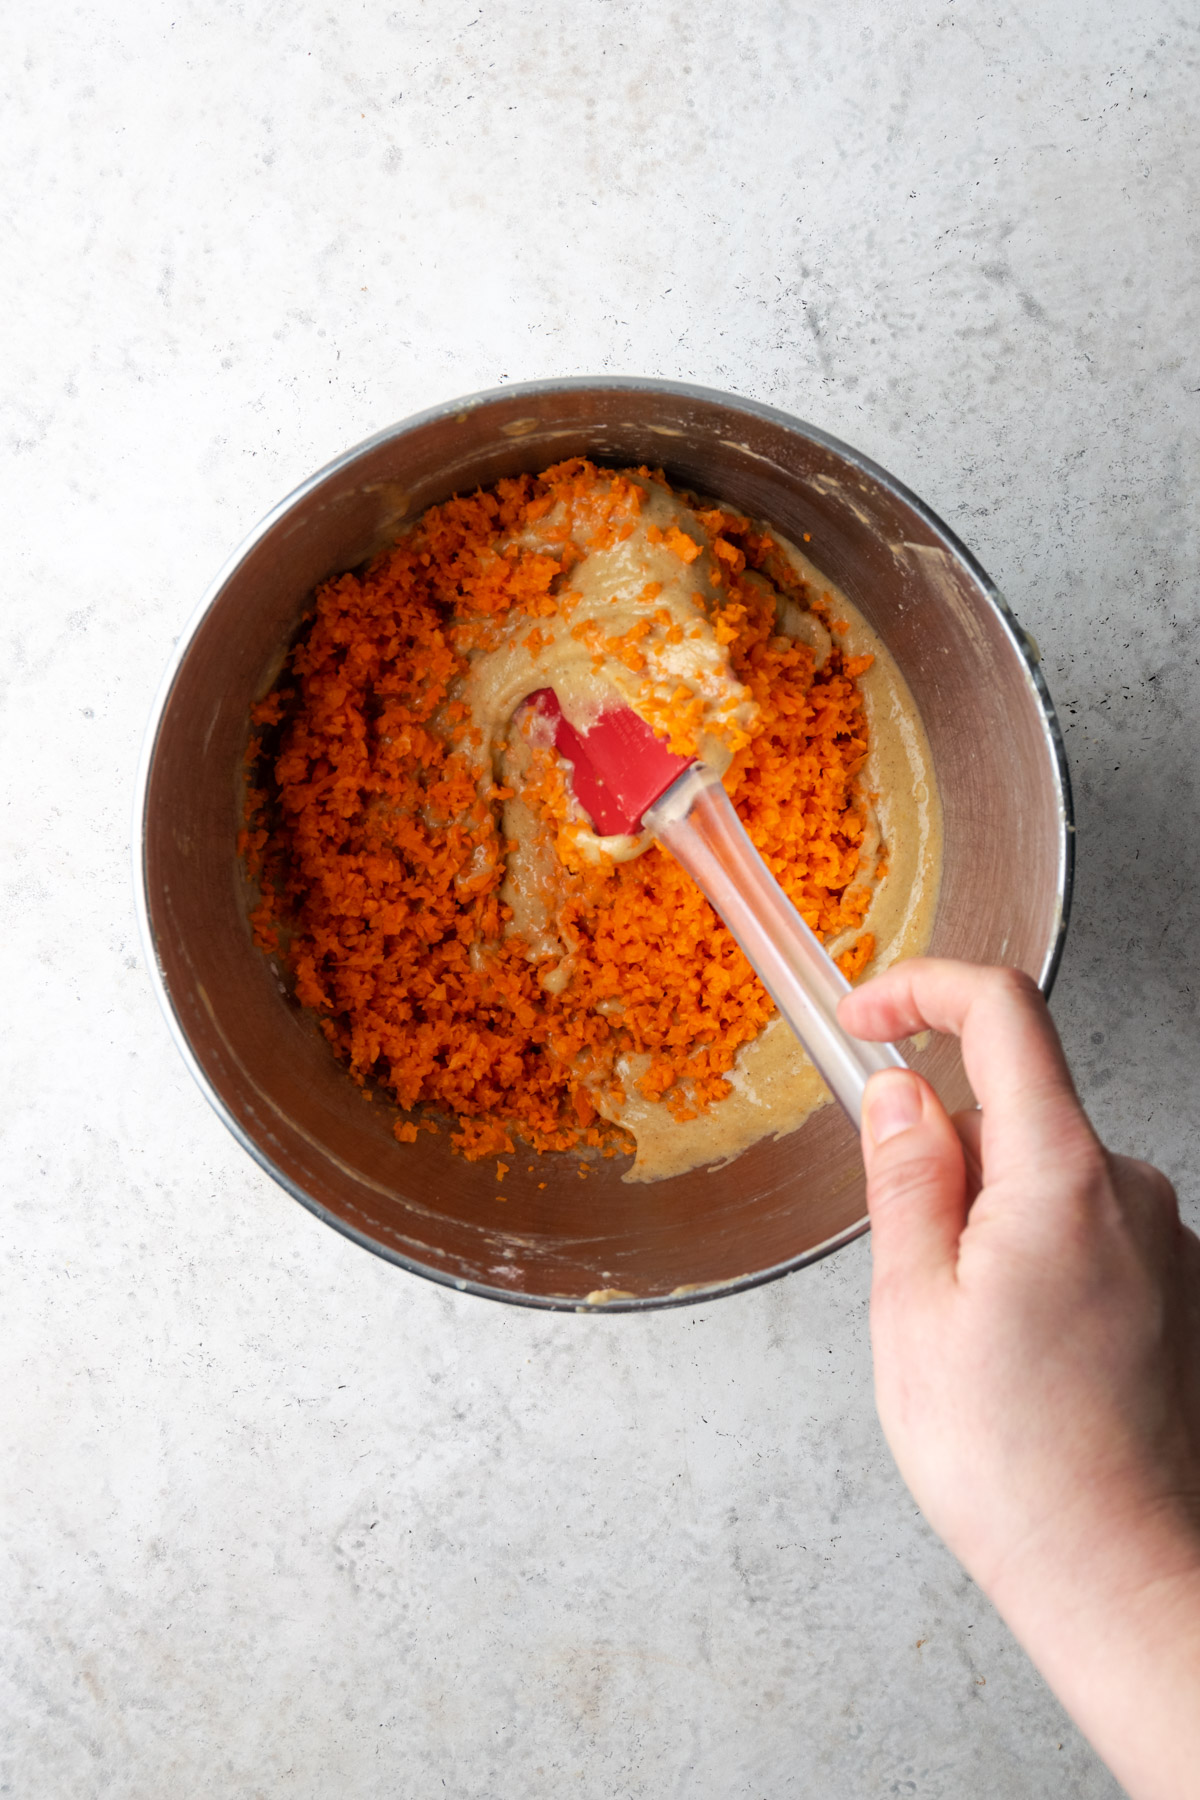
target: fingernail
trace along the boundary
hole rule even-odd
[[[880,1145],[916,1124],[921,1116],[922,1102],[917,1080],[910,1072],[894,1071],[872,1077],[867,1089],[864,1108],[868,1133],[875,1144]]]

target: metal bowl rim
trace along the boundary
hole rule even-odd
[[[456,1277],[407,1257],[338,1218],[282,1171],[242,1127],[216,1091],[195,1054],[174,1005],[151,927],[146,860],[146,835],[149,786],[161,727],[177,678],[203,621],[250,552],[284,517],[317,488],[369,452],[438,420],[502,400],[584,391],[672,394],[706,402],[777,426],[828,449],[908,506],[969,572],[1023,662],[1039,708],[1057,779],[1061,825],[1057,928],[1037,981],[1048,999],[1061,962],[1073,894],[1075,853],[1073,798],[1062,730],[1034,646],[1000,589],[957,535],[909,488],[872,459],[835,436],[781,409],[692,383],[636,377],[603,376],[540,380],[484,390],[420,411],[360,441],[306,478],[262,518],[218,571],[180,635],[161,682],[146,730],[136,775],[131,841],[135,906],[147,968],[171,1036],[200,1091],[239,1144],[272,1179],[315,1216],[353,1242],[404,1270],[456,1291],[539,1310],[594,1314],[646,1312],[702,1304],[761,1286],[822,1259],[870,1230],[868,1217],[793,1258],[733,1280],[689,1291],[592,1303],[576,1297],[523,1294]]]

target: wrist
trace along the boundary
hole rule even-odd
[[[1128,1519],[1109,1519],[1100,1540],[1076,1521],[1073,1540],[1061,1536],[1052,1555],[1047,1543],[1038,1555],[1015,1559],[985,1586],[995,1605],[1069,1712],[1134,1800],[1187,1800],[1200,1795],[1200,1531],[1182,1509],[1167,1507],[1147,1512],[1131,1530]]]
[[[1078,1617],[1081,1625],[1116,1608],[1136,1613],[1149,1603],[1148,1597],[1200,1582],[1200,1520],[1193,1507],[1172,1498],[1150,1498],[1144,1495],[1118,1502],[1108,1495],[1102,1505],[1085,1499],[1073,1507],[1065,1507],[986,1571],[973,1571],[999,1610],[1007,1617],[1037,1620],[1045,1613],[1056,1620]]]

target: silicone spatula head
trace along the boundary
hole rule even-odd
[[[586,732],[578,732],[564,717],[553,689],[546,688],[529,695],[529,702],[553,728],[555,747],[572,765],[572,788],[599,836],[634,835],[641,831],[643,814],[691,766],[694,759],[675,755],[638,714],[628,707],[614,707],[601,712]]]

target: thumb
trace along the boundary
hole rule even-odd
[[[871,1223],[875,1279],[892,1275],[903,1281],[923,1279],[953,1267],[967,1212],[966,1172],[962,1143],[947,1112],[925,1079],[910,1071],[890,1070],[872,1075],[864,1092],[862,1148],[867,1177],[867,1200]]]

